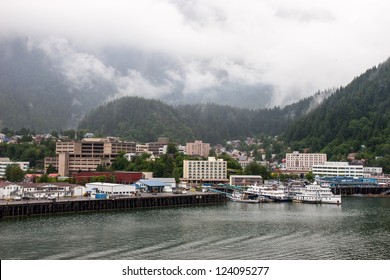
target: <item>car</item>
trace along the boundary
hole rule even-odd
[[[15,201],[21,201],[22,198],[19,196],[14,196],[13,199]]]

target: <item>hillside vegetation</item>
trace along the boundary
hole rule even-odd
[[[328,154],[333,160],[346,160],[347,155],[352,152],[358,153],[358,158],[368,159],[372,162],[376,157],[379,161],[388,160],[390,153],[390,59],[384,63],[378,66],[368,70],[363,74],[352,81],[348,86],[339,89],[329,97],[315,110],[297,120],[285,134],[285,140],[292,145],[294,149],[310,148],[311,151],[322,151]]]

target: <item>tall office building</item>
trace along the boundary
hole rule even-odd
[[[56,145],[56,157],[50,158],[45,158],[45,169],[47,169],[50,164],[57,169],[61,176],[66,176],[73,172],[82,171],[94,171],[98,165],[106,166],[110,166],[115,159],[121,152],[128,153],[136,153],[136,144],[133,142],[123,142],[110,138],[86,138],[81,141],[57,142]]]
[[[286,156],[286,170],[289,171],[299,171],[306,172],[311,171],[312,166],[316,164],[324,164],[327,160],[327,155],[322,153],[304,153],[302,154],[297,151],[292,152],[294,153],[287,153]]]
[[[186,143],[186,155],[197,156],[195,155],[207,158],[209,156],[210,148],[210,144],[208,143],[203,143],[203,142],[198,140],[193,143]]]

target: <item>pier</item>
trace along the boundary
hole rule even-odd
[[[375,185],[335,185],[337,186],[332,186],[330,187],[333,193],[337,195],[339,194],[344,195],[380,195],[387,196],[389,195],[390,187],[386,187]]]
[[[19,217],[41,215],[49,215],[65,213],[100,212],[101,211],[135,209],[164,207],[183,206],[193,206],[219,204],[226,202],[226,198],[225,194],[211,193],[192,192],[188,194],[170,194],[160,193],[155,195],[149,194],[142,194],[142,196],[132,197],[126,197],[103,199],[81,198],[76,199],[70,198],[63,198],[54,201],[42,200],[36,200],[16,202],[0,202],[0,219],[10,217]]]

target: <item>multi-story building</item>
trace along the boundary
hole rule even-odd
[[[210,150],[210,144],[208,143],[204,143],[201,141],[198,140],[193,143],[186,143],[186,153],[187,155],[196,156],[200,156],[206,158],[208,157]]]
[[[208,160],[183,160],[183,177],[181,181],[191,184],[198,183],[224,183],[228,182],[227,177],[227,162],[222,159],[217,159],[214,157],[208,157]]]
[[[230,178],[230,185],[244,186],[255,185],[261,185],[263,184],[263,180],[262,176],[258,175],[231,175]]]
[[[383,173],[383,168],[381,167],[364,167],[363,170],[364,174],[375,175],[382,175]]]
[[[310,171],[313,165],[324,164],[327,160],[327,155],[322,153],[304,153],[302,154],[297,151],[292,152],[294,153],[287,153],[286,156],[286,170],[292,172],[296,171],[301,172],[306,172]]]
[[[0,178],[4,178],[5,177],[5,173],[6,169],[9,165],[19,165],[19,166],[23,171],[27,171],[29,167],[29,162],[14,162],[12,161],[8,158],[0,158]]]
[[[57,142],[56,145],[56,157],[52,158],[45,158],[45,169],[47,169],[50,164],[57,169],[59,174],[62,176],[68,176],[71,172],[84,171],[94,171],[98,165],[106,166],[110,166],[115,159],[121,152],[128,153],[135,153],[136,149],[136,144],[132,142],[121,142],[113,139],[105,138],[85,138],[81,141]]]
[[[154,155],[159,155],[163,152],[164,146],[167,146],[169,142],[169,138],[165,137],[159,137],[157,142],[152,142],[146,143],[147,146],[147,150]]]
[[[326,162],[323,164],[314,164],[312,167],[312,171],[314,175],[317,175],[321,177],[343,176],[350,177],[363,177],[363,170],[364,170],[362,165],[349,165],[348,162]]]

